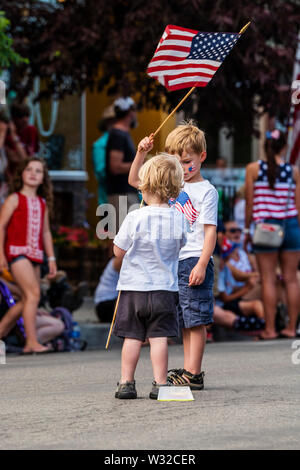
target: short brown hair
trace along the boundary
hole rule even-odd
[[[193,152],[200,155],[204,151],[206,151],[206,142],[204,132],[194,125],[195,124],[191,121],[183,124],[176,127],[167,137],[165,144],[165,151],[171,154],[176,154],[182,157],[183,151],[189,152]]]
[[[177,198],[181,190],[183,182],[183,171],[179,160],[173,156],[166,153],[161,153],[149,159],[140,169],[139,174],[140,181],[139,188],[142,191],[146,191],[159,197],[161,201],[167,201],[171,198]]]

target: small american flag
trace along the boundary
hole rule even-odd
[[[172,25],[168,25],[165,30],[152,59],[147,68],[147,73],[152,77],[156,79],[170,91],[190,87],[205,87],[212,78],[241,35],[237,33],[216,33],[200,32]]]
[[[176,210],[183,213],[190,224],[191,225],[194,223],[197,218],[199,214],[199,213],[194,207],[187,193],[183,191],[179,194],[179,195],[177,199],[170,199],[170,204],[174,206]]]

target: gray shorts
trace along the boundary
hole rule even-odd
[[[113,332],[117,336],[124,338],[131,338],[143,341],[147,338],[158,337],[178,337],[178,323],[176,309],[176,305],[178,298],[178,292],[164,291],[160,290],[158,291],[149,291],[145,292],[135,291],[122,291],[116,316],[116,320]]]
[[[208,325],[213,323],[213,315],[214,299],[213,295],[214,273],[214,265],[212,259],[208,263],[204,282],[200,285],[189,287],[189,277],[192,270],[197,263],[199,258],[192,257],[179,262],[178,274],[179,288],[179,303],[178,308],[179,326],[182,328],[190,328],[202,325]]]

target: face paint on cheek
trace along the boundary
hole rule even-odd
[[[192,161],[192,165],[188,168],[189,173],[190,172],[196,171],[194,170],[196,169],[194,164]]]

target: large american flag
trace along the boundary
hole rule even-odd
[[[168,25],[165,30],[152,59],[147,68],[147,73],[152,77],[156,79],[170,91],[190,87],[205,87],[212,78],[241,35],[237,33],[218,33],[200,32],[172,25]]]
[[[193,205],[187,193],[183,191],[182,191],[177,198],[178,199],[170,199],[170,205],[174,206],[176,210],[183,213],[190,224],[191,225],[193,224],[199,215],[199,211],[196,210]]]

